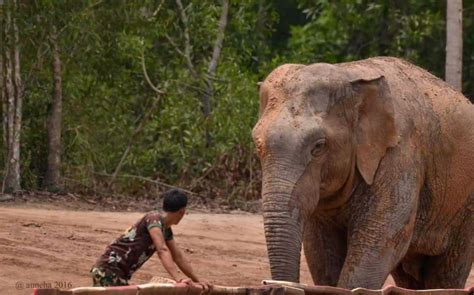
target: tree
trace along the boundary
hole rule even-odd
[[[4,30],[0,28],[0,98],[2,114],[2,143],[4,148],[3,151],[7,151],[7,123],[6,119],[7,117],[3,115],[7,111],[7,106],[5,94],[4,75],[4,65],[3,61],[4,55],[4,41],[5,39],[4,34]],[[3,10],[4,5],[0,2],[0,24],[4,27],[4,8]],[[6,163],[6,153],[3,158]]]
[[[446,57],[445,76],[445,80],[457,90],[462,91],[462,73],[463,41],[462,30],[463,16],[463,5],[462,0],[447,0],[446,21]]]
[[[58,33],[55,25],[53,23],[49,37],[51,46],[52,60],[53,86],[52,104],[47,124],[48,126],[48,149],[47,170],[45,180],[45,185],[48,189],[53,191],[58,189],[61,187],[60,178],[61,154],[62,147],[61,142],[62,101],[63,100],[62,93],[62,84],[61,63],[61,59],[59,47]]]
[[[203,110],[205,116],[209,116],[211,111],[211,99],[214,98],[214,88],[213,81],[216,77],[216,73],[218,64],[222,49],[228,17],[229,4],[228,0],[223,0],[222,8],[222,12],[220,18],[218,26],[218,30],[215,42],[213,49],[212,57],[209,64],[205,78],[206,87],[205,88],[203,98]]]
[[[95,0],[73,1],[18,1],[22,14],[12,11],[13,0],[0,0],[2,12],[1,72],[2,148],[1,170],[5,172],[11,168],[8,158],[14,131],[17,100],[16,95],[17,84],[24,95],[21,146],[21,184],[23,189],[53,188],[61,183],[65,190],[77,188],[77,184],[104,189],[107,183],[113,183],[112,192],[131,193],[138,187],[123,180],[126,173],[190,187],[209,196],[257,196],[255,186],[250,195],[246,194],[248,183],[258,183],[258,163],[254,155],[250,131],[258,115],[258,95],[255,83],[264,79],[271,70],[283,63],[344,62],[380,55],[398,56],[429,70],[439,77],[445,74],[446,1],[428,0],[384,1],[354,0],[247,0],[243,1],[215,0],[149,0],[111,1]],[[464,38],[463,85],[466,95],[474,100],[474,38]],[[474,1],[463,1],[463,31],[466,36],[474,35]],[[13,16],[17,21],[21,54],[21,83],[16,83]],[[11,18],[7,19],[7,5]],[[157,89],[165,94],[157,96]]]
[[[22,114],[23,96],[24,92],[20,69],[19,35],[18,20],[19,10],[17,0],[7,0],[5,3],[4,31],[3,60],[4,66],[3,77],[5,86],[3,96],[4,101],[3,106],[3,115],[4,133],[5,142],[4,142],[6,154],[4,183],[2,189],[7,192],[13,192],[21,190],[20,167],[20,140],[22,120]]]
[[[176,0],[176,5],[178,9],[181,22],[182,22],[184,39],[184,53],[167,34],[166,37],[170,43],[174,46],[177,53],[185,58],[188,69],[194,80],[199,84],[205,83],[203,89],[198,89],[201,94],[201,103],[203,115],[207,119],[210,117],[212,109],[212,100],[214,99],[215,93],[214,81],[217,77],[216,76],[217,69],[222,50],[226,27],[228,22],[229,2],[228,0],[223,0],[216,37],[212,51],[212,56],[209,62],[206,72],[197,70],[192,57],[192,45],[190,40],[188,16],[187,17],[186,9],[183,5],[181,0]],[[205,132],[206,142],[206,146],[211,146],[211,138],[208,128]]]

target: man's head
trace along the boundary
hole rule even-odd
[[[172,224],[178,224],[184,215],[186,211],[186,209],[188,198],[186,194],[180,190],[176,189],[172,189],[167,191],[162,195],[163,199],[163,211],[165,211],[167,215],[171,217]]]

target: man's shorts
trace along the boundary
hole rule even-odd
[[[120,286],[124,286],[128,285],[128,281],[118,276],[118,275],[111,271],[100,267],[93,267],[90,272],[93,282],[93,286],[95,287],[99,287]]]

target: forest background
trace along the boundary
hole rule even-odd
[[[383,55],[401,57],[443,78],[445,73],[446,39],[446,1],[432,0],[375,1],[357,0],[225,0],[219,1],[151,0],[0,0],[1,45],[2,142],[3,192],[47,190],[58,193],[81,193],[106,198],[119,196],[134,200],[153,197],[159,192],[174,186],[184,188],[203,202],[214,201],[229,208],[249,209],[260,196],[261,173],[250,132],[258,117],[258,82],[279,65],[285,63],[345,62]],[[462,61],[463,93],[474,102],[474,0],[464,1],[463,18],[464,51]],[[13,175],[11,138],[16,138],[18,142],[18,175]]]

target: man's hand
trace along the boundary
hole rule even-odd
[[[202,281],[198,283],[197,284],[201,285],[204,291],[203,290],[204,294],[205,294],[211,290],[212,290],[212,284],[210,282],[206,281]]]
[[[187,278],[184,278],[179,280],[178,279],[177,283],[183,283],[189,286],[191,286],[193,282],[191,279]]]
[[[212,288],[212,284],[207,281],[195,282],[188,278],[184,279],[181,279],[176,282],[179,284],[184,284],[190,287],[193,287],[202,289],[201,295],[202,294],[207,294]]]

